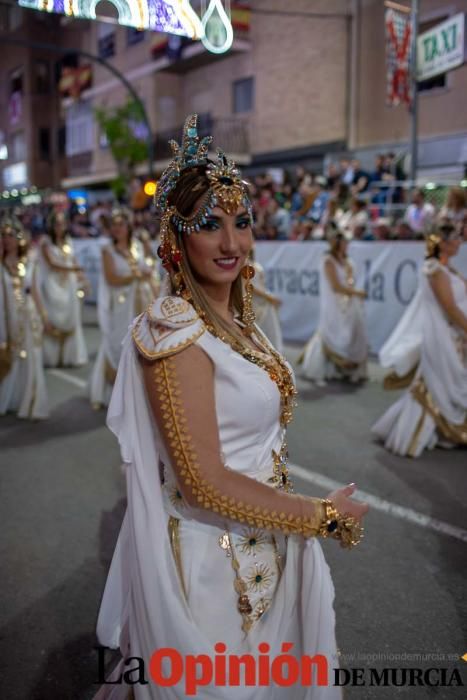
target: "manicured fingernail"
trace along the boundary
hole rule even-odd
[[[353,482],[352,482],[348,485],[352,487],[356,486],[357,485]]]

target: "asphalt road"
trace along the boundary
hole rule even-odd
[[[380,370],[373,364],[369,383],[360,388],[337,383],[321,389],[300,381],[299,406],[289,432],[290,460],[301,468],[294,475],[296,490],[322,497],[330,490],[326,484],[354,482],[373,499],[363,544],[351,552],[341,550],[334,541],[323,543],[336,588],[337,633],[342,667],[362,670],[366,686],[347,686],[345,700],[453,698],[467,698],[466,687],[379,687],[370,685],[370,668],[447,668],[447,682],[456,669],[467,686],[467,663],[459,659],[467,650],[465,585],[467,569],[467,450],[437,450],[416,460],[394,457],[370,439],[369,426],[397,396],[382,391]],[[88,700],[96,691],[97,667],[95,621],[107,571],[125,507],[125,493],[116,441],[105,426],[105,414],[91,409],[83,386],[90,367],[46,374],[52,410],[48,422],[28,423],[11,416],[0,418],[1,467],[0,472],[0,593],[0,696],[6,700]],[[95,353],[99,337],[89,310],[86,334],[92,357]],[[432,672],[432,682],[443,677]]]

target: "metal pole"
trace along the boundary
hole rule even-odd
[[[60,47],[49,43],[31,41],[26,39],[12,38],[5,34],[0,34],[0,41],[8,43],[26,46],[32,48],[47,50],[58,53],[67,54],[74,54],[84,56],[90,60],[101,64],[117,77],[141,108],[142,116],[148,130],[147,146],[148,160],[148,172],[151,179],[154,177],[153,169],[154,153],[154,145],[153,136],[149,119],[143,102],[131,84],[120,71],[119,71],[111,64],[98,56],[79,49]]]
[[[412,102],[410,111],[411,113],[411,161],[410,178],[413,188],[416,184],[418,165],[418,101],[417,78],[417,45],[419,0],[412,0],[411,19],[411,82]]]

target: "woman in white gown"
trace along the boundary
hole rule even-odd
[[[44,363],[47,367],[70,366],[79,366],[85,364],[88,358],[81,317],[81,306],[84,293],[83,288],[86,284],[82,271],[75,260],[72,241],[66,232],[66,220],[64,212],[52,212],[48,222],[48,234],[42,237],[39,247],[37,275],[38,289],[45,312],[44,355]]]
[[[101,332],[101,341],[90,379],[90,397],[92,405],[96,408],[108,405],[120,358],[122,341],[133,319],[147,307],[154,297],[152,286],[153,268],[146,264],[141,244],[132,240],[131,229],[131,218],[128,211],[116,208],[111,214],[111,231],[112,241],[102,249],[102,266],[99,281],[97,307],[99,325]]]
[[[278,352],[283,353],[283,342],[279,314],[279,308],[282,302],[278,298],[268,292],[266,287],[264,267],[255,260],[253,264],[255,271],[253,287],[253,307],[256,318],[256,322]]]
[[[410,329],[405,321],[387,344],[384,355],[394,368],[395,378],[411,378],[410,387],[397,402],[391,406],[372,428],[373,434],[383,440],[386,448],[399,455],[417,457],[426,449],[433,448],[437,443],[446,446],[467,445],[467,282],[450,266],[450,260],[459,250],[461,238],[452,225],[440,226],[437,233],[428,238],[427,257],[423,266],[417,296],[410,311]]]
[[[42,352],[42,335],[41,308],[35,285],[35,277],[34,264],[27,254],[27,243],[24,233],[18,224],[6,221],[1,226],[3,249],[1,269],[3,330],[2,373],[0,385],[0,415],[13,411],[21,418],[42,419],[48,417],[48,400],[43,367]]]
[[[360,538],[359,520],[368,508],[352,500],[353,485],[332,493],[327,501],[290,494],[284,428],[291,418],[295,393],[291,369],[254,324],[252,313],[251,269],[246,260],[252,244],[251,216],[247,192],[233,163],[220,153],[216,162],[207,162],[207,139],[198,139],[195,114],[186,121],[182,147],[173,146],[175,157],[159,182],[157,205],[162,216],[160,253],[172,284],[172,295],[157,300],[136,320],[126,338],[108,415],[108,425],[118,437],[127,480],[128,506],[114,555],[100,611],[97,632],[101,644],[122,649],[123,659],[111,678],[117,679],[136,655],[147,664],[155,650],[170,649],[184,661],[188,654],[205,654],[204,664],[216,656],[250,653],[257,657],[260,642],[268,646],[271,661],[287,641],[292,659],[322,653],[332,668],[336,663],[332,581],[316,535],[331,535],[349,547]],[[340,699],[340,689],[333,686],[330,670],[330,686],[280,687],[271,683],[232,687],[203,673],[198,695],[206,700]],[[133,685],[135,700],[185,700],[188,676],[160,687],[159,664],[153,664],[150,683]],[[130,697],[128,684],[104,685],[96,697],[117,700]]]
[[[303,376],[321,385],[325,384],[325,380],[347,378],[354,383],[367,378],[367,362],[368,348],[363,301],[367,294],[362,290],[356,289],[354,285],[354,267],[347,255],[348,242],[342,233],[333,231],[330,237],[330,250],[322,258],[320,272],[320,312],[318,328],[304,349],[300,359]]]

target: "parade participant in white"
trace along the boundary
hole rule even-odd
[[[359,521],[368,508],[350,499],[354,485],[335,491],[327,501],[291,495],[286,461],[285,426],[291,420],[295,392],[291,370],[254,323],[252,309],[251,271],[247,257],[252,245],[251,215],[247,192],[234,165],[220,153],[217,162],[207,162],[208,139],[198,139],[195,115],[186,120],[182,149],[174,144],[175,157],[159,183],[157,205],[162,214],[161,257],[169,274],[173,295],[158,300],[136,320],[126,339],[108,415],[108,425],[118,437],[127,478],[128,506],[109,575],[98,620],[98,638],[102,644],[121,648],[125,659],[130,655],[149,659],[154,650],[171,647],[180,654],[215,654],[215,643],[225,642],[228,654],[258,653],[258,643],[268,641],[272,659],[286,640],[293,645],[291,656],[326,654],[330,665],[337,665],[334,632],[333,585],[316,535],[333,536],[349,547],[361,537]],[[292,688],[255,686],[230,687],[204,683],[201,696],[206,700],[312,700],[334,700],[341,697],[340,688],[296,685]],[[164,689],[153,683],[132,686],[135,700],[185,700],[184,680]],[[128,687],[104,685],[97,698],[126,699]]]
[[[462,240],[452,225],[443,225],[427,240],[427,258],[422,269],[420,284],[419,313],[415,317],[415,329],[419,326],[421,330],[419,350],[414,342],[407,342],[401,336],[401,346],[407,350],[407,362],[403,363],[397,347],[393,345],[392,354],[395,359],[394,365],[399,376],[410,376],[414,371],[414,377],[410,387],[398,401],[390,407],[372,428],[373,434],[383,440],[386,448],[399,455],[418,457],[425,448],[432,448],[438,443],[448,447],[467,443],[467,283],[450,265],[450,258],[457,254]]]
[[[140,242],[132,241],[131,230],[131,218],[128,211],[116,208],[112,213],[111,222],[111,234],[114,241],[102,249],[102,267],[99,281],[97,305],[99,326],[102,334],[100,346],[90,379],[90,397],[92,405],[96,408],[108,405],[121,353],[121,345],[129,326],[137,314],[141,313],[153,299],[153,293],[150,282],[153,270],[146,265]]]
[[[39,311],[40,303],[35,286],[34,266],[27,254],[27,244],[24,233],[17,224],[10,222],[3,222],[1,232],[3,243],[3,254],[1,275],[5,334],[0,389],[0,415],[13,411],[21,418],[41,419],[48,417],[48,400],[43,367],[42,348],[42,325]]]
[[[255,272],[253,287],[253,306],[257,324],[270,341],[275,348],[281,353],[283,352],[283,342],[279,314],[279,309],[281,302],[278,298],[268,292],[266,287],[265,278],[265,271],[261,264],[255,260],[253,264]]]
[[[66,366],[79,366],[87,363],[88,355],[81,321],[81,306],[86,284],[82,270],[77,264],[74,256],[72,240],[66,233],[66,219],[63,212],[53,212],[48,221],[48,234],[42,237],[39,248],[37,278],[38,288],[45,313],[43,320],[44,326],[44,364],[49,367]]]
[[[329,237],[331,250],[323,256],[320,269],[320,314],[318,328],[304,349],[301,359],[303,376],[323,385],[327,379],[349,378],[353,382],[357,382],[367,377],[367,360],[368,348],[363,305],[362,300],[366,298],[365,292],[355,288],[353,264],[347,255],[348,242],[342,233],[334,231]]]

